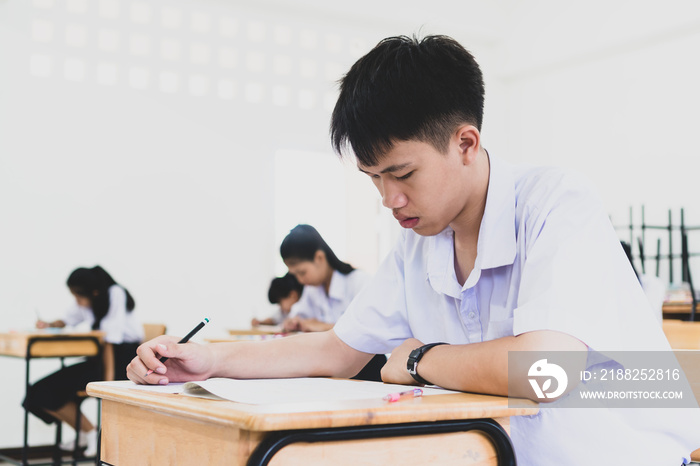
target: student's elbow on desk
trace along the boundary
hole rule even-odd
[[[521,334],[515,338],[516,342],[510,351],[537,352],[545,355],[549,352],[567,352],[566,359],[566,372],[570,374],[576,374],[585,369],[587,360],[587,345],[571,335],[562,332],[547,330],[542,330]],[[565,396],[576,388],[579,383],[578,378],[568,377],[566,388],[561,394],[552,398],[541,398],[533,396],[533,391],[530,380],[533,363],[531,366],[529,362],[521,367],[516,367],[509,369],[509,396],[528,398],[541,403],[551,403]]]

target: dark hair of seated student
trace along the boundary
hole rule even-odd
[[[110,295],[109,290],[111,286],[119,284],[111,277],[111,275],[100,266],[98,265],[91,268],[77,268],[70,274],[67,280],[67,286],[74,295],[86,298],[90,301],[90,307],[95,317],[94,322],[92,326],[93,330],[99,330],[102,319],[106,316],[110,306]],[[127,289],[121,286],[126,294],[126,306],[127,312],[131,312],[135,307],[135,301]]]
[[[285,263],[295,261],[313,261],[316,255],[317,251],[322,251],[325,255],[327,261],[331,268],[346,276],[355,269],[351,265],[340,260],[315,228],[306,224],[299,224],[291,230],[281,243],[280,250],[281,256]]]
[[[272,280],[268,292],[268,299],[271,304],[279,304],[282,299],[289,297],[292,292],[296,292],[300,297],[303,290],[303,285],[299,283],[297,279],[290,273],[288,273],[281,277],[277,277]]]

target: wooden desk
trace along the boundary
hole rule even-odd
[[[665,315],[687,315],[691,313],[692,303],[664,303],[662,306],[662,313]],[[700,318],[700,301],[696,306],[696,318]]]
[[[80,332],[59,332],[38,330],[36,331],[0,333],[0,356],[6,356],[20,358],[24,358],[26,362],[25,377],[25,397],[30,387],[30,363],[32,359],[41,358],[55,358],[93,356],[101,356],[104,333],[100,331]],[[0,452],[0,459],[24,465],[28,464],[29,447],[28,442],[28,411],[25,410],[24,419],[24,429],[23,444],[21,448],[21,462],[17,463],[13,458],[7,456]],[[40,447],[43,451],[46,447]]]
[[[251,341],[257,341],[284,337],[294,335],[303,332],[282,332],[280,326],[261,326],[248,329],[232,329],[228,330],[228,336],[208,338],[205,339],[206,342],[211,343],[228,342]]]
[[[690,322],[677,320],[665,319],[662,323],[663,330],[673,350],[696,350],[700,349],[700,321]]]
[[[18,332],[0,333],[0,355],[30,359],[34,358],[96,356],[94,342],[101,343],[104,335],[102,331],[76,332],[31,331],[33,332]]]
[[[523,408],[509,408],[507,398],[463,393],[431,396],[390,403],[378,399],[335,402],[264,405],[253,405],[136,390],[97,382],[87,385],[88,394],[102,399],[101,461],[111,465],[166,464],[247,465],[326,464],[340,465],[375,464],[468,464],[472,465],[515,464],[509,436],[509,416],[536,414],[538,409],[535,403]]]
[[[229,335],[235,336],[244,335],[265,335],[278,334],[285,333],[281,325],[262,325],[244,329],[229,329],[228,331]]]

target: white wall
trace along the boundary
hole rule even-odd
[[[279,271],[273,158],[280,150],[331,154],[326,131],[337,78],[381,37],[418,32],[451,34],[475,54],[485,73],[487,89],[484,143],[491,152],[514,162],[549,163],[577,168],[594,180],[616,224],[627,222],[629,206],[647,205],[647,221],[666,221],[667,209],[685,207],[688,223],[700,224],[700,206],[695,199],[695,138],[700,100],[700,8],[696,2],[633,2],[483,1],[386,2],[384,10],[377,2],[278,1],[0,0],[0,305],[3,331],[31,327],[36,307],[44,318],[58,317],[70,300],[63,281],[75,266],[101,264],[134,293],[143,320],[167,322],[171,334],[182,334],[205,315],[213,320],[203,337],[221,334],[229,327],[246,325],[252,315],[265,309],[268,280]],[[397,228],[381,207],[370,183],[351,169],[345,175],[347,205],[330,213],[347,225],[345,259],[372,271]],[[21,385],[7,384],[0,407],[7,421],[0,428],[0,447],[20,443]],[[25,372],[20,361],[2,358],[4,380],[22,380]],[[50,442],[52,430],[32,421],[33,440]],[[40,361],[32,375],[36,378],[56,367],[51,361]]]
[[[573,168],[585,174],[595,182],[614,223],[621,226],[629,224],[630,206],[637,225],[641,220],[641,205],[645,206],[646,224],[668,224],[668,209],[672,209],[675,225],[680,221],[680,208],[684,207],[686,224],[700,225],[699,174],[697,129],[700,123],[700,5],[696,2],[540,2],[514,5],[512,26],[502,47],[497,80],[503,93],[500,99],[506,114],[498,147],[510,160],[538,164],[554,164]],[[646,238],[647,253],[655,252],[658,233],[650,232]],[[700,253],[700,231],[689,237],[690,249]],[[661,265],[661,278],[668,279],[667,262]],[[663,252],[667,253],[667,234],[661,234]],[[680,265],[677,259],[674,280],[680,277]],[[629,231],[620,230],[621,238],[629,241]],[[694,260],[692,266],[700,275],[700,263]],[[680,253],[680,240],[677,236],[674,251]]]
[[[36,309],[44,319],[60,318],[71,299],[64,282],[74,267],[100,264],[133,293],[141,320],[167,323],[169,334],[182,335],[206,315],[213,322],[197,339],[225,334],[227,329],[249,325],[251,317],[267,309],[267,289],[278,262],[275,211],[274,156],[280,151],[308,151],[325,154],[336,164],[327,138],[329,115],[335,93],[335,82],[354,60],[378,39],[377,33],[313,21],[286,11],[271,12],[240,3],[176,1],[162,2],[98,0],[5,0],[0,3],[0,216],[2,220],[0,256],[2,331],[33,327]],[[5,418],[21,420],[21,386],[0,402]],[[0,445],[17,445],[22,433],[13,422],[0,426]],[[22,364],[3,359],[3,372],[19,382],[25,376]],[[49,442],[53,431],[33,421],[32,440]],[[34,380],[57,366],[43,360],[31,371]],[[344,204],[326,215],[329,222],[348,219]]]

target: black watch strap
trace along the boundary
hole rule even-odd
[[[444,342],[437,342],[424,345],[411,351],[407,361],[407,369],[410,375],[418,382],[425,385],[431,385],[431,383],[421,377],[417,372],[417,367],[418,363],[427,351],[435,346],[449,344]]]

